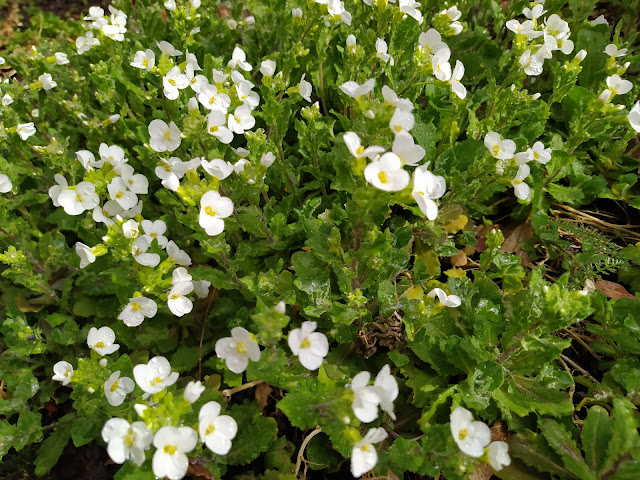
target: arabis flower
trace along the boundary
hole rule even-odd
[[[250,130],[255,124],[255,118],[251,114],[252,110],[248,105],[243,105],[236,108],[233,114],[229,114],[228,119],[228,128],[233,132],[237,134],[244,134],[246,130]]]
[[[110,354],[116,351],[120,348],[119,344],[114,343],[115,339],[115,334],[111,328],[106,326],[99,329],[92,327],[88,333],[87,342],[88,346],[101,356]]]
[[[264,60],[261,64],[260,71],[264,77],[272,77],[275,72],[276,66],[276,62],[272,60]]]
[[[140,264],[145,266],[154,267],[158,265],[160,261],[160,256],[155,253],[147,253],[147,251],[150,246],[150,242],[147,238],[143,236],[135,240],[132,245],[132,254],[135,260]]]
[[[355,51],[356,47],[357,40],[354,34],[349,34],[346,40],[346,46],[349,53],[353,53]]]
[[[198,100],[203,106],[209,110],[220,110],[225,116],[231,103],[230,97],[226,94],[222,93],[218,93],[218,88],[214,85],[207,85],[202,87],[198,95]]]
[[[293,354],[299,358],[301,364],[307,369],[312,371],[318,369],[327,355],[329,348],[327,337],[323,334],[319,332],[314,332],[317,326],[316,322],[306,321],[302,323],[301,328],[297,328],[290,331],[288,338],[288,344]]]
[[[462,452],[472,457],[477,458],[481,457],[484,453],[485,447],[489,445],[491,438],[491,433],[489,427],[481,421],[473,421],[473,416],[471,412],[462,407],[458,407],[451,413],[450,420],[450,430],[455,441]]]
[[[231,337],[225,337],[218,340],[215,345],[215,350],[218,357],[224,359],[229,370],[235,373],[242,373],[247,368],[249,360],[256,362],[260,360],[260,350],[258,345],[251,337],[248,331],[241,327],[234,327],[231,331]]]
[[[361,145],[361,141],[358,135],[354,132],[349,131],[343,135],[343,139],[347,147],[352,155],[356,158],[361,158],[366,157],[370,159],[374,159],[377,155],[384,152],[384,148],[380,146],[371,146],[366,148]]]
[[[227,178],[234,170],[233,165],[228,162],[221,159],[214,159],[210,161],[202,159],[201,164],[206,173],[220,180]]]
[[[58,381],[62,383],[62,385],[68,385],[73,375],[73,368],[71,364],[65,361],[60,361],[55,364],[53,368],[54,374],[52,378],[54,381]]]
[[[113,218],[117,215],[123,215],[124,210],[122,208],[118,203],[112,200],[108,200],[102,207],[100,205],[96,206],[93,211],[92,216],[95,221],[103,223],[108,226],[116,224]],[[130,213],[134,210],[129,210]],[[56,188],[55,186],[50,188]]]
[[[378,38],[375,43],[376,55],[379,58],[385,63],[390,60],[391,56],[387,53],[388,51],[388,47],[386,42],[384,39]]]
[[[503,140],[499,134],[495,132],[490,132],[485,136],[484,143],[492,156],[498,159],[506,160],[514,158],[516,147],[515,141],[509,139]]]
[[[190,381],[185,388],[183,395],[184,399],[191,404],[197,401],[202,393],[204,392],[205,388],[201,381]]]
[[[433,54],[443,48],[448,48],[446,44],[442,41],[440,33],[436,29],[431,28],[426,32],[422,32],[418,39],[419,49],[427,54]]]
[[[532,54],[530,49],[527,49],[520,57],[519,62],[524,71],[528,75],[535,76],[540,75],[543,71],[543,66],[544,58],[537,54],[533,55]]]
[[[605,49],[604,52],[611,57],[621,57],[626,55],[627,54],[627,50],[626,48],[620,49],[614,44],[608,44]]]
[[[153,438],[153,434],[143,421],[137,421],[132,424],[123,419],[117,418],[110,418],[104,425],[101,434],[104,441],[108,444],[107,451],[111,459],[118,464],[122,464],[129,459],[137,466],[141,466],[145,459],[144,451],[149,449]]]
[[[636,132],[640,132],[640,102],[637,102],[630,111],[628,115],[628,119],[631,126]]]
[[[407,187],[410,181],[410,174],[402,169],[402,163],[399,157],[395,153],[387,152],[377,160],[370,163],[365,167],[364,174],[366,180],[375,187],[381,190],[389,192],[400,191]]]
[[[103,162],[108,162],[114,166],[125,163],[125,153],[121,146],[115,145],[110,146],[105,143],[101,143],[99,147],[99,154]]]
[[[80,258],[80,268],[84,268],[95,261],[96,257],[92,252],[90,247],[78,241],[75,245],[75,250],[77,254]]]
[[[181,133],[176,124],[172,120],[168,126],[164,120],[156,119],[151,121],[148,127],[148,131],[150,136],[150,147],[157,152],[163,152],[167,151],[171,152],[175,150],[180,146],[181,140]]]
[[[37,131],[36,130],[33,122],[29,122],[24,124],[18,124],[16,127],[16,132],[24,142]]]
[[[413,114],[408,110],[396,108],[389,125],[394,134],[397,134],[401,132],[408,132],[413,128],[415,120]]]
[[[389,365],[384,365],[377,375],[374,384],[374,388],[379,400],[380,408],[390,416],[392,420],[396,419],[393,409],[394,408],[393,404],[399,393],[399,389],[397,381],[393,375],[391,375]]]
[[[128,393],[131,393],[135,387],[135,382],[131,379],[127,377],[120,377],[120,371],[115,371],[104,384],[104,392],[109,404],[113,406],[118,406],[123,403]]]
[[[542,16],[546,11],[543,10],[544,6],[543,4],[537,4],[531,9],[527,7],[523,8],[523,13],[527,18],[532,19],[536,19]]]
[[[607,77],[606,81],[608,88],[601,93],[599,97],[601,101],[605,102],[609,102],[615,95],[628,93],[632,89],[633,85],[629,80],[622,79],[619,75],[615,74]]]
[[[83,181],[76,186],[75,190],[67,189],[60,193],[57,200],[60,205],[68,215],[78,215],[87,210],[91,210],[97,206],[99,202],[99,198],[95,191],[94,183]]]
[[[233,139],[233,134],[231,130],[226,127],[226,116],[222,111],[216,110],[212,110],[207,117],[207,132],[217,138],[222,144],[229,144]]]
[[[8,176],[4,174],[0,174],[0,193],[7,193],[11,191],[12,187],[12,183]]]
[[[250,71],[252,67],[246,61],[246,55],[243,50],[236,46],[233,51],[232,55],[232,59],[227,64],[230,68],[234,69],[237,67],[245,71]]]
[[[153,455],[152,466],[153,472],[156,477],[166,477],[172,480],[180,480],[185,476],[189,466],[189,461],[186,454],[194,449],[198,440],[197,432],[190,427],[178,427],[166,426],[159,429],[152,442],[157,449]]]
[[[160,246],[164,248],[167,244],[168,240],[164,235],[167,229],[166,223],[162,220],[151,221],[149,220],[142,220],[141,225],[145,233],[145,237],[147,237],[151,243],[154,238]]]
[[[109,193],[110,199],[116,201],[124,210],[128,210],[134,207],[138,203],[138,198],[136,194],[128,189],[128,185],[122,177],[117,176],[113,178],[111,182],[108,184],[107,189]]]
[[[153,318],[157,312],[157,305],[154,300],[144,297],[133,297],[118,316],[118,319],[123,321],[128,327],[134,327],[138,326],[143,322],[145,318]]]
[[[149,182],[144,174],[136,174],[133,168],[127,164],[120,164],[115,166],[114,170],[119,174],[126,184],[128,189],[132,192],[138,194],[147,194]]]
[[[297,87],[297,91],[306,101],[311,102],[311,100],[310,96],[312,92],[312,87],[311,83],[305,80],[304,79],[306,75],[307,74],[303,74],[299,83]]]
[[[379,398],[375,388],[369,385],[371,375],[368,371],[363,371],[354,376],[350,386],[354,393],[354,399],[352,403],[352,407],[354,414],[361,422],[366,423],[374,421],[377,417],[378,413]]]
[[[38,79],[41,84],[43,89],[46,91],[51,89],[57,86],[57,83],[53,80],[51,75],[49,73],[45,73],[41,75],[40,75]]]
[[[101,45],[98,39],[94,37],[93,31],[87,31],[85,36],[81,36],[77,38],[75,43],[77,48],[77,53],[82,54],[89,50],[94,46]]]
[[[437,176],[428,170],[428,164],[419,166],[414,172],[413,177],[413,186],[412,195],[418,204],[421,211],[427,216],[428,220],[432,221],[437,218],[438,211],[438,207],[434,200],[440,198],[444,195],[446,188],[446,184],[445,179],[441,176]]]
[[[171,372],[171,366],[168,360],[162,356],[156,356],[149,360],[147,364],[139,364],[133,367],[133,374],[136,382],[144,392],[151,394],[157,393],[176,382],[179,376],[178,372]]]
[[[212,401],[202,406],[199,413],[198,419],[200,438],[203,443],[213,452],[218,455],[225,455],[230,451],[232,444],[231,440],[236,436],[238,427],[236,422],[231,416],[225,415],[220,415],[221,407],[219,403]]]
[[[457,307],[461,305],[461,299],[456,295],[447,295],[443,290],[439,288],[435,288],[428,293],[427,297],[431,298],[435,298],[437,296],[440,302],[443,306],[450,307]]]
[[[139,223],[134,220],[130,219],[122,224],[123,233],[126,238],[137,238],[139,234]]]
[[[369,94],[375,86],[375,78],[370,78],[365,82],[361,85],[354,81],[348,81],[343,84],[339,87],[341,91],[352,98],[357,98],[363,95]]]
[[[151,71],[155,64],[155,53],[150,48],[145,51],[137,51],[134,57],[134,60],[129,64],[136,68],[142,69],[146,69],[147,71]]]
[[[170,56],[178,56],[182,55],[183,52],[178,50],[170,43],[166,41],[161,41],[156,44],[161,51],[161,52]]]
[[[181,317],[189,313],[193,308],[193,302],[185,296],[193,291],[194,287],[193,282],[189,281],[184,282],[179,282],[174,284],[168,293],[167,305],[171,312],[176,316]]]
[[[442,48],[435,53],[432,60],[432,67],[433,75],[438,79],[442,81],[448,81],[451,77],[451,67],[449,63],[451,53],[450,48],[446,47]]]
[[[356,443],[351,453],[351,473],[357,479],[374,468],[378,460],[378,454],[373,444],[378,443],[386,439],[388,435],[383,428],[379,427],[370,429],[360,441]]]
[[[179,97],[179,91],[187,87],[190,83],[188,77],[181,72],[180,67],[174,66],[163,78],[164,96],[173,101]]]
[[[200,202],[201,206],[199,217],[199,225],[205,230],[208,235],[213,236],[220,234],[224,229],[224,219],[230,216],[233,212],[234,206],[232,200],[226,197],[222,197],[217,191],[211,190],[203,195]]]
[[[412,166],[417,164],[421,161],[425,154],[425,150],[419,145],[415,144],[412,136],[409,133],[401,132],[396,135],[391,151],[399,157],[403,165],[408,165]]]
[[[463,64],[457,59],[456,64],[450,79],[449,78],[448,82],[451,86],[453,92],[461,99],[466,98],[467,91],[460,81],[464,75],[465,68]]]
[[[501,441],[494,441],[488,446],[487,451],[490,466],[496,471],[500,471],[504,467],[510,465],[511,461],[508,451],[508,446],[505,442]]]
[[[528,177],[530,172],[530,168],[527,164],[523,164],[519,166],[517,173],[515,177],[511,182],[514,189],[514,193],[517,198],[524,200],[528,198],[530,192],[530,188],[528,184],[524,183],[524,179]]]
[[[174,261],[177,265],[187,266],[191,265],[192,261],[189,255],[184,251],[180,249],[174,241],[169,241],[166,247],[166,251],[170,259]]]
[[[103,166],[104,160],[96,161],[93,153],[89,151],[85,150],[81,150],[76,152],[76,157],[77,159],[87,171],[92,171],[94,167],[99,168]]]

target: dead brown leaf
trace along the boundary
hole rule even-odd
[[[208,480],[217,480],[217,478],[203,467],[195,463],[190,463],[187,471],[186,475],[190,475],[196,478],[200,479],[202,478]]]
[[[475,237],[478,241],[471,247],[477,252],[483,252],[488,248],[486,244],[486,233],[494,229],[499,229],[500,227],[499,223],[494,225],[488,226],[484,225],[480,225],[475,228]]]
[[[399,478],[390,470],[392,469],[388,469],[387,478],[389,480],[399,480]]]
[[[495,422],[490,428],[491,434],[491,442],[498,441],[504,441],[506,442],[509,436],[508,428],[506,422],[500,420]]]
[[[469,476],[469,480],[490,480],[493,475],[493,471],[490,465],[484,463],[476,464],[476,471]]]
[[[618,299],[628,298],[637,301],[636,297],[629,292],[621,285],[617,283],[604,280],[597,280],[595,283],[595,288],[602,293],[608,298],[619,300]]]
[[[21,296],[17,296],[17,307],[20,311],[24,313],[29,312],[38,312],[42,310],[47,304],[42,301],[42,298],[29,299],[25,299],[25,298]]]
[[[533,267],[533,265],[529,258],[527,253],[521,249],[521,243],[530,240],[533,235],[533,230],[532,225],[528,222],[516,226],[510,233],[509,233],[501,247],[501,251],[505,253],[512,253],[521,258],[522,262],[521,262],[524,267]]]
[[[255,398],[258,404],[259,409],[262,411],[267,404],[270,395],[273,389],[269,385],[265,383],[261,383],[256,387],[255,394]]]
[[[460,267],[464,266],[468,263],[468,259],[467,256],[464,251],[460,250],[458,254],[451,257],[451,260],[453,267]]]

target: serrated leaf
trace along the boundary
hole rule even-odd
[[[275,439],[277,432],[277,426],[274,418],[262,416],[262,413],[254,402],[247,401],[243,404],[234,406],[229,413],[236,421],[238,425],[238,434],[233,441],[233,445],[231,450],[225,458],[228,464],[233,465],[244,465],[256,459],[262,452],[266,451],[271,443]]]
[[[71,436],[72,421],[75,417],[75,413],[69,413],[60,419],[59,424],[51,435],[41,444],[34,462],[36,475],[42,476],[49,472],[57,462]]]
[[[568,469],[582,480],[597,480],[596,473],[591,470],[586,464],[574,438],[570,435],[565,426],[551,419],[544,419],[539,422],[539,426],[543,435],[549,444],[562,459],[563,463]]]
[[[587,464],[595,471],[599,471],[604,462],[608,444],[611,439],[613,428],[613,424],[606,410],[602,407],[596,405],[590,408],[584,423],[581,438]]]

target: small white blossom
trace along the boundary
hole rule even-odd
[[[351,454],[351,473],[357,479],[374,468],[378,460],[378,454],[373,444],[378,443],[386,439],[388,435],[384,428],[379,427],[370,429],[365,435],[353,448]]]
[[[232,131],[226,127],[226,116],[222,111],[216,110],[212,110],[207,117],[207,132],[217,138],[222,144],[230,144],[234,136]]]
[[[144,231],[145,235],[151,243],[155,239],[159,245],[164,249],[168,242],[167,236],[163,236],[167,229],[166,223],[162,220],[151,221],[149,220],[144,220],[140,223]]]
[[[160,153],[167,151],[171,152],[175,150],[180,146],[181,140],[181,133],[176,124],[172,120],[168,126],[164,120],[156,119],[151,121],[148,127],[148,131],[150,136],[150,145],[153,150]]]
[[[146,69],[147,71],[151,71],[155,64],[155,53],[150,48],[145,51],[138,51],[135,53],[134,60],[129,64],[136,68],[142,69]]]
[[[408,132],[413,128],[415,121],[413,114],[409,110],[405,110],[397,107],[390,121],[390,127],[394,134],[397,134],[401,132]]]
[[[492,468],[496,471],[500,471],[503,467],[511,465],[511,459],[508,452],[508,446],[505,442],[501,441],[493,441],[487,448],[487,454],[489,459],[489,463]]]
[[[411,166],[416,165],[425,157],[425,149],[419,145],[416,145],[412,136],[405,132],[401,132],[396,135],[391,151],[399,157],[403,165],[409,165]]]
[[[361,85],[354,81],[348,81],[343,84],[339,87],[341,91],[352,98],[357,98],[363,95],[367,95],[374,89],[375,85],[375,78],[370,78],[365,82]]]
[[[370,163],[365,167],[364,174],[366,181],[382,191],[393,192],[400,191],[407,187],[410,181],[410,177],[409,173],[402,169],[402,163],[399,157],[395,153],[387,152],[377,160]]]
[[[147,364],[139,364],[133,367],[133,374],[136,382],[143,391],[150,394],[154,394],[159,392],[176,382],[179,376],[178,372],[171,372],[171,366],[168,360],[162,356],[156,356],[149,360]]]
[[[384,152],[384,148],[380,146],[373,146],[365,147],[361,145],[361,141],[358,135],[354,132],[349,131],[343,135],[343,139],[347,147],[352,155],[356,158],[361,158],[365,157],[370,159],[374,159],[378,155]]]
[[[250,71],[252,67],[246,61],[246,55],[243,50],[236,46],[232,53],[232,58],[227,64],[230,68],[235,69],[238,67],[245,71]]]
[[[189,460],[186,454],[195,448],[198,440],[197,432],[190,427],[183,426],[178,428],[170,426],[166,426],[159,429],[154,438],[153,443],[156,448],[152,462],[152,467],[154,475],[161,478],[166,477],[172,480],[180,480],[185,476],[189,466]]]
[[[232,200],[226,197],[222,197],[217,191],[211,190],[203,195],[201,199],[201,209],[199,215],[199,225],[205,230],[208,235],[213,236],[220,234],[224,229],[224,219],[230,216],[233,212],[234,206]]]
[[[180,249],[174,241],[169,241],[166,246],[166,251],[170,259],[174,261],[177,265],[188,266],[192,263],[190,256],[184,251]]]
[[[306,74],[303,74],[299,83],[297,87],[298,92],[302,97],[302,98],[311,103],[311,98],[310,98],[312,91],[312,84],[304,79]]]
[[[121,146],[115,145],[110,146],[102,142],[99,147],[99,153],[100,157],[103,162],[107,162],[114,166],[126,163],[125,153]]]
[[[153,438],[153,434],[143,421],[137,421],[132,424],[123,419],[115,417],[108,420],[105,423],[101,432],[102,438],[107,444],[107,451],[111,459],[118,464],[122,464],[127,460],[131,460],[135,465],[140,466],[144,463],[145,457],[144,451],[149,449]]]
[[[87,341],[87,345],[97,353],[102,356],[104,356],[113,353],[119,349],[120,345],[115,343],[115,334],[111,328],[106,326],[99,329],[92,327],[88,334]]]
[[[204,392],[205,388],[201,381],[190,381],[187,385],[184,390],[183,397],[186,401],[192,404],[198,400],[203,392]]]
[[[155,253],[147,253],[151,243],[146,237],[143,236],[138,238],[133,242],[132,247],[132,254],[135,260],[140,264],[145,266],[154,267],[158,265],[160,261],[160,256]]]
[[[94,37],[93,31],[87,31],[85,36],[81,36],[77,38],[75,43],[77,48],[77,53],[82,54],[90,50],[94,46],[101,45],[98,39]]]
[[[258,345],[251,337],[248,331],[241,327],[234,327],[231,331],[231,337],[225,337],[218,340],[215,345],[215,350],[218,357],[224,359],[229,370],[235,373],[242,373],[247,368],[249,360],[256,362],[260,360],[260,350]]]
[[[140,232],[139,227],[139,223],[134,220],[130,219],[123,223],[122,226],[123,233],[126,238],[137,238]]]
[[[221,159],[214,159],[210,161],[202,159],[201,164],[206,173],[220,180],[227,178],[234,170],[232,164],[228,162]]]
[[[485,447],[489,445],[491,438],[491,433],[489,427],[481,421],[473,421],[473,416],[471,412],[462,407],[458,407],[451,413],[450,420],[450,430],[455,441],[462,452],[474,458],[480,458],[485,452]]]
[[[55,52],[54,54],[54,58],[57,65],[65,65],[69,63],[69,62],[67,54],[60,52]]]
[[[606,81],[608,88],[601,93],[599,97],[601,101],[605,102],[609,102],[615,95],[626,94],[632,89],[633,85],[629,80],[622,79],[619,75],[615,74],[607,77]]]
[[[91,210],[99,204],[99,198],[95,191],[95,187],[93,183],[84,181],[78,184],[75,188],[75,190],[68,188],[59,193],[57,200],[59,205],[63,207],[65,212],[69,215],[79,215],[87,210]]]
[[[104,384],[104,392],[109,404],[113,406],[118,406],[123,403],[127,395],[133,391],[135,387],[135,383],[131,378],[125,377],[120,377],[120,371],[115,371]]]
[[[59,381],[65,386],[69,384],[74,372],[73,368],[71,364],[65,361],[60,361],[55,364],[53,368],[54,374],[52,378],[55,381]]]
[[[8,176],[5,174],[0,174],[0,193],[7,193],[11,191],[12,187],[12,183]]]
[[[176,316],[181,317],[189,313],[193,308],[193,303],[189,298],[185,297],[194,290],[194,283],[190,281],[181,281],[174,284],[168,293],[167,305],[171,312]]]
[[[24,124],[18,124],[16,127],[16,132],[24,142],[25,141],[34,134],[37,133],[33,122],[29,122]]]
[[[264,77],[272,77],[275,72],[276,66],[276,62],[272,60],[264,60],[261,64],[260,71]]]
[[[232,444],[231,440],[236,436],[238,427],[236,422],[231,416],[225,415],[220,415],[221,407],[219,403],[211,401],[202,406],[199,413],[198,419],[200,438],[203,443],[213,452],[218,455],[226,455],[230,451]]]
[[[290,331],[288,338],[288,344],[293,354],[299,358],[301,364],[307,369],[312,371],[318,369],[327,355],[329,348],[327,337],[323,334],[319,332],[314,332],[317,326],[316,322],[306,321],[302,323],[301,328],[297,328]]]
[[[635,131],[640,133],[640,102],[637,102],[630,111],[628,115],[628,119],[631,126]]]
[[[92,252],[90,247],[78,241],[75,245],[75,250],[77,254],[80,258],[80,268],[84,268],[95,261],[96,257]]]
[[[437,176],[428,170],[428,164],[420,166],[414,171],[412,196],[416,201],[421,211],[427,216],[428,220],[432,221],[436,219],[438,214],[438,207],[434,200],[441,198],[444,194],[446,189],[446,184],[445,179],[441,176]]]
[[[514,193],[516,197],[520,199],[525,200],[529,197],[530,192],[530,188],[528,184],[524,183],[524,180],[529,176],[530,168],[527,164],[523,164],[519,166],[517,173],[515,177],[511,182],[514,189]]]
[[[182,51],[178,50],[170,43],[166,41],[161,41],[157,43],[158,48],[160,49],[163,54],[166,54],[170,56],[178,56],[182,55]]]
[[[532,54],[530,49],[527,49],[520,57],[519,62],[525,73],[528,75],[536,76],[541,74],[543,71],[543,66],[544,58],[543,58],[537,54],[533,55]]]
[[[228,129],[237,134],[244,134],[246,131],[251,129],[255,124],[255,118],[251,115],[252,110],[248,105],[243,105],[236,108],[233,114],[229,114],[228,119]]]
[[[144,297],[131,297],[129,302],[118,316],[118,319],[123,321],[128,327],[134,327],[138,326],[143,322],[145,318],[153,318],[157,312],[157,305],[154,300]]]
[[[136,194],[128,189],[128,185],[122,177],[117,176],[113,178],[111,182],[106,186],[111,200],[116,201],[121,206],[123,210],[128,210],[134,207],[138,203],[138,198]]]
[[[434,298],[437,296],[440,302],[443,306],[456,308],[461,305],[461,299],[456,295],[447,295],[442,289],[438,288],[434,288],[434,289],[430,291],[426,296],[430,298]]]
[[[432,67],[433,75],[439,80],[444,81],[448,81],[451,77],[452,73],[451,68],[449,61],[451,54],[451,50],[447,47],[438,50],[434,55],[432,61]]]
[[[495,132],[490,132],[485,136],[484,143],[492,156],[498,159],[507,160],[514,158],[516,147],[515,141],[509,139],[503,140],[499,134]]]

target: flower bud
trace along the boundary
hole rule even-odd
[[[200,396],[205,390],[205,386],[199,381],[192,381],[187,384],[184,391],[183,398],[188,402],[192,404],[198,400]]]

